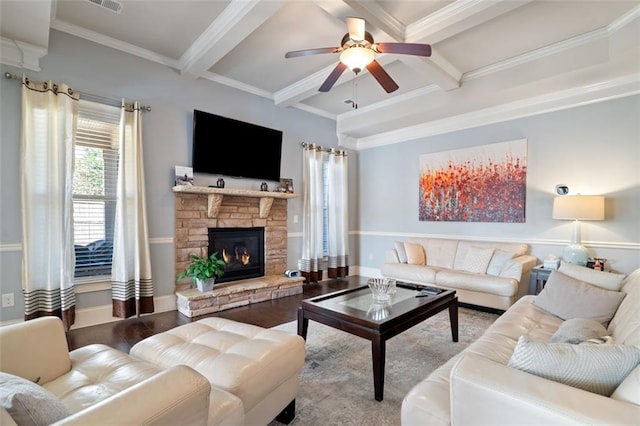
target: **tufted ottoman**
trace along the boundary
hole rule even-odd
[[[132,347],[129,354],[163,367],[183,364],[191,367],[207,378],[212,386],[209,423],[221,424],[218,410],[226,411],[225,418],[229,424],[265,425],[277,417],[280,422],[289,423],[295,415],[295,400],[299,385],[299,375],[305,361],[305,342],[300,336],[221,318],[211,317],[180,326],[143,340]],[[218,407],[213,399],[215,389],[234,395],[239,401],[236,407]]]

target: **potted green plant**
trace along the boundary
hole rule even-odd
[[[223,275],[226,264],[223,259],[218,257],[218,252],[215,252],[208,257],[203,257],[193,254],[189,255],[191,262],[187,268],[178,275],[177,279],[179,280],[184,278],[191,277],[196,285],[198,290],[203,292],[212,290],[215,282],[215,278],[219,278]]]

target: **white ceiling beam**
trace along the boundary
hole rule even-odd
[[[361,138],[355,138],[342,134],[338,131],[338,138],[349,143],[349,147],[357,150],[398,143],[479,126],[501,122],[575,107],[612,99],[640,94],[640,74],[617,77],[597,83],[570,86],[553,92],[537,96],[522,97],[511,102],[494,104],[467,112],[432,120],[398,129],[388,131]],[[539,90],[540,94],[545,91]]]
[[[180,71],[182,75],[198,77],[205,73],[215,64],[273,15],[285,4],[286,0],[268,0],[256,2],[249,2],[241,0],[232,0],[224,10],[180,58]]]
[[[458,0],[421,19],[408,25],[405,32],[405,42],[424,42],[433,44],[456,35],[476,26],[489,21],[501,15],[523,6],[534,0],[501,0],[497,1],[475,0]]]
[[[354,9],[349,6],[345,1],[341,0],[313,0],[314,4],[323,10],[328,14],[333,16],[340,21],[345,23],[345,31],[346,29],[346,17],[351,16],[355,16]]]
[[[274,93],[273,99],[276,106],[283,107],[292,106],[305,99],[312,97],[318,93],[318,89],[326,79],[335,67],[335,64],[324,68],[292,84],[281,89]],[[339,79],[336,84],[340,83]]]
[[[378,28],[394,40],[400,42],[404,42],[406,29],[404,24],[391,15],[376,2],[359,0],[343,0],[348,5],[355,11],[368,23]]]
[[[458,34],[471,28],[524,5],[533,0],[505,0],[494,2],[489,2],[482,0],[458,0],[426,17],[408,25],[405,32],[405,42],[437,44],[435,43]],[[462,72],[434,49],[430,58],[421,58],[417,61],[401,59],[417,72],[425,72],[432,78],[434,83],[442,89],[446,91],[458,88],[462,77]]]

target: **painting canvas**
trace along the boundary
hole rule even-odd
[[[469,148],[421,155],[419,161],[420,170],[419,177],[419,221],[476,222],[495,222],[524,223],[525,217],[526,178],[527,167],[526,163],[527,143],[524,139]]]

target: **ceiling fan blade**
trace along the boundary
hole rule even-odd
[[[365,23],[364,19],[360,18],[352,17],[347,17],[346,20],[349,36],[352,40],[356,41],[360,41],[364,40],[365,34]]]
[[[380,53],[405,54],[421,56],[425,56],[427,57],[431,56],[431,47],[429,44],[407,43],[390,43],[377,43],[374,48]]]
[[[388,94],[398,89],[399,87],[395,82],[376,60],[374,60],[366,66],[367,69],[384,89]]]
[[[320,87],[319,90],[321,92],[328,92],[333,86],[338,79],[347,67],[346,65],[341,62],[339,62],[327,78]]]
[[[305,56],[328,53],[336,53],[340,51],[340,47],[328,47],[324,48],[318,48],[293,51],[288,52],[285,54],[285,58],[288,58]]]

